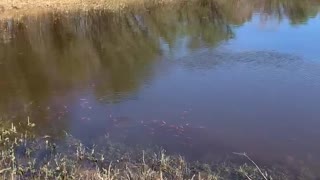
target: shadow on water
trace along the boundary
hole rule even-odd
[[[315,152],[320,149],[315,143],[318,133],[312,126],[317,124],[314,120],[320,116],[316,110],[318,98],[314,98],[319,87],[319,64],[315,65],[293,55],[261,51],[236,53],[219,49],[231,39],[236,39],[237,35],[234,30],[251,21],[253,17],[259,16],[261,24],[275,19],[280,24],[285,18],[293,25],[306,25],[309,19],[317,16],[319,7],[317,1],[279,0],[248,1],[244,0],[214,1],[201,0],[160,7],[130,11],[124,14],[113,14],[103,11],[78,12],[71,14],[50,13],[37,17],[25,17],[20,20],[9,19],[1,22],[2,30],[0,34],[0,111],[3,119],[23,121],[29,116],[37,124],[39,131],[59,135],[65,130],[88,142],[104,134],[108,134],[118,140],[134,146],[138,144],[149,144],[161,146],[172,152],[184,154],[191,159],[206,160],[223,159],[234,151],[246,150],[252,153],[256,159],[266,163],[277,161],[299,167],[310,163],[315,170],[320,164],[320,158]],[[299,128],[302,118],[306,119],[305,128],[310,128],[310,133],[302,132]],[[293,99],[298,94],[303,98]],[[291,148],[296,150],[288,153]]]

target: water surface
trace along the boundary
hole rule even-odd
[[[106,134],[118,141],[134,146],[138,144],[160,146],[173,153],[180,153],[194,160],[213,161],[232,156],[232,152],[246,152],[261,164],[283,164],[293,169],[306,169],[315,177],[320,176],[316,170],[320,168],[319,142],[320,132],[320,67],[318,43],[320,39],[318,35],[320,25],[319,6],[315,1],[206,1],[202,0],[168,7],[154,8],[122,14],[113,14],[97,11],[64,15],[52,13],[37,17],[26,17],[21,20],[5,20],[1,21],[0,46],[0,109],[3,120],[26,121],[28,116],[36,123],[40,133],[48,133],[58,137],[66,131],[87,142]]]

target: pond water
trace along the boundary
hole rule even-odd
[[[276,0],[264,1],[201,1],[191,2],[141,10],[131,11],[125,14],[112,14],[101,11],[78,12],[66,14],[49,13],[36,17],[25,17],[19,20],[1,20],[0,45],[0,104],[1,120],[26,121],[27,117],[37,124],[39,133],[46,133],[58,137],[66,131],[88,143],[94,139],[106,134],[118,141],[131,145],[158,145],[170,152],[183,154],[188,158],[195,160],[212,161],[231,156],[233,152],[245,152],[258,162],[264,164],[283,164],[293,169],[304,169],[313,173],[313,177],[319,177],[320,159],[320,67],[319,31],[320,25],[319,4],[314,1],[301,0],[283,1]]]

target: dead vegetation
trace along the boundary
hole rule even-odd
[[[37,15],[54,11],[59,12],[68,13],[77,11],[81,10],[82,11],[87,11],[96,9],[101,10],[106,10],[112,12],[116,12],[121,11],[129,7],[141,7],[148,6],[159,5],[171,2],[178,2],[183,0],[0,0],[0,18],[18,18],[26,15],[30,16]]]
[[[55,141],[49,136],[37,137],[32,132],[35,124],[29,121],[25,124],[20,124],[18,127],[1,122],[0,145],[1,149],[0,154],[0,177],[3,179],[80,179],[105,180],[122,179],[145,180],[160,180],[169,179],[182,180],[186,179],[195,180],[241,179],[258,179],[265,180],[274,178],[277,179],[287,179],[286,175],[268,170],[261,169],[250,159],[253,164],[245,164],[240,166],[224,163],[212,165],[195,162],[187,162],[184,157],[177,155],[166,155],[164,150],[158,151],[151,150],[131,149],[122,144],[112,143],[106,136],[103,140],[104,143],[91,147],[86,147],[78,140],[67,134],[63,141]]]

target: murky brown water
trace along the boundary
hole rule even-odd
[[[27,17],[19,21],[9,20],[1,21],[0,46],[0,109],[3,120],[26,121],[28,116],[36,123],[40,133],[59,135],[66,131],[86,141],[108,134],[121,142],[134,145],[138,144],[162,146],[169,151],[183,154],[192,159],[211,161],[231,156],[233,152],[246,152],[261,163],[284,164],[292,168],[305,168],[317,177],[320,166],[320,129],[320,55],[318,46],[320,21],[318,13],[320,5],[312,1],[224,1],[212,2],[203,1],[134,12],[123,15],[119,15],[102,12],[77,13],[69,15],[49,14],[34,18]]]

